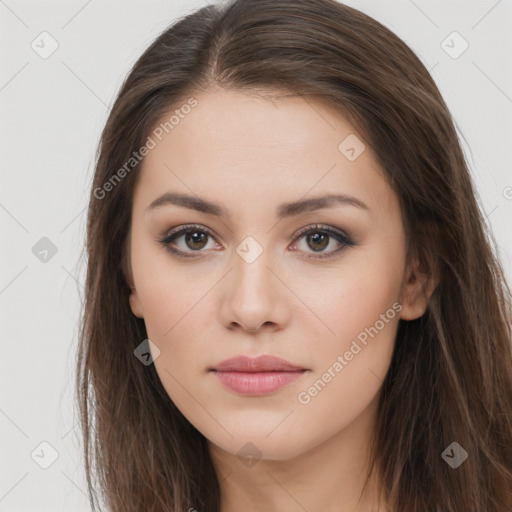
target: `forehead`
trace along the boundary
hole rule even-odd
[[[337,152],[340,137],[355,133],[355,128],[342,116],[325,105],[304,97],[281,97],[231,90],[220,89],[210,93],[205,93],[195,97],[197,105],[179,119],[173,116],[180,123],[172,127],[167,123],[173,112],[165,114],[157,124],[163,131],[164,145],[160,144],[162,151],[166,142],[179,144],[181,153],[189,158],[206,156],[211,153],[217,155],[221,152],[233,159],[249,160],[254,155],[272,157],[288,156],[297,158],[310,155],[314,159],[316,151],[311,151],[321,147],[325,150],[329,146]],[[180,104],[176,104],[173,110],[180,112]],[[153,157],[160,156],[161,151],[152,152]],[[183,100],[181,107],[186,106]]]
[[[374,156],[364,141],[364,134],[360,134],[342,115],[323,103],[300,97],[275,98],[238,91],[220,89],[216,91],[193,96],[196,103],[193,108],[182,108],[177,103],[159,120],[150,136],[155,144],[142,161],[135,199],[144,202],[146,206],[158,195],[170,190],[179,190],[207,197],[218,197],[226,204],[258,202],[261,206],[300,198],[307,194],[313,195],[334,192],[356,195],[364,202],[386,204],[389,209],[393,194]],[[174,114],[173,122],[168,122]]]

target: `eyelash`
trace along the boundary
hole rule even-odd
[[[320,256],[305,256],[306,259],[311,259],[318,260],[333,257],[349,247],[356,245],[348,235],[319,224],[300,229],[294,240],[295,243],[306,235],[312,233],[319,233],[326,234],[335,239],[339,243],[343,245],[339,248]],[[197,255],[191,254],[172,247],[170,243],[179,238],[184,234],[191,232],[199,232],[207,235],[212,238],[215,238],[212,232],[208,229],[200,225],[194,224],[190,224],[178,228],[174,228],[169,231],[164,238],[157,240],[161,245],[172,254],[184,259],[193,258],[197,258]],[[205,252],[200,250],[190,252],[195,253]]]

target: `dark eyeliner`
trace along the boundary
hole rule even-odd
[[[341,244],[341,247],[333,251],[326,253],[307,253],[301,258],[318,260],[325,259],[336,256],[347,248],[355,246],[356,244],[348,234],[320,224],[316,224],[314,225],[303,228],[296,233],[294,240],[294,244],[302,237],[310,233],[316,233],[318,232],[327,234]]]
[[[167,251],[176,256],[185,259],[193,258],[197,258],[199,256],[192,253],[197,252],[203,252],[201,251],[192,251],[191,253],[187,253],[179,250],[172,247],[171,242],[182,235],[190,231],[194,230],[198,232],[204,233],[213,238],[212,232],[206,228],[202,226],[194,224],[185,225],[178,228],[174,228],[167,232],[164,238],[157,240]]]
[[[335,239],[342,247],[327,253],[306,253],[302,258],[309,259],[320,260],[335,256],[347,248],[356,245],[350,237],[345,233],[320,224],[304,227],[296,233],[292,244],[297,243],[301,238],[310,233],[324,233]],[[207,235],[214,238],[213,234],[209,229],[197,224],[190,224],[171,229],[163,238],[158,239],[158,242],[170,253],[178,257],[185,259],[203,257],[205,256],[196,253],[200,253],[205,251],[196,251],[186,252],[173,248],[171,244],[175,239],[193,230]]]

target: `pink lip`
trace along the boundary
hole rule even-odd
[[[266,355],[262,355],[255,358],[244,356],[237,356],[226,360],[211,368],[211,370],[226,372],[260,372],[283,371],[285,372],[301,370],[306,370],[306,368],[295,365],[283,359],[277,357]]]
[[[232,390],[245,395],[254,396],[267,394],[277,390],[286,385],[291,383],[297,379],[307,371],[307,369],[293,364],[285,360],[272,356],[263,355],[256,358],[251,358],[244,356],[240,356],[228,359],[211,369],[222,384]]]

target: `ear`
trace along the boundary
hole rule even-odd
[[[125,250],[122,257],[121,267],[124,278],[130,289],[129,302],[132,313],[139,318],[143,318],[143,311],[140,298],[136,289],[134,283],[133,275],[131,267],[130,248],[130,239],[128,235],[128,240],[125,247]]]
[[[131,292],[129,298],[130,307],[134,315],[138,317],[139,318],[143,318],[143,310],[142,308],[140,299],[137,292],[135,288],[131,286],[131,288],[130,286]]]
[[[402,309],[400,313],[400,318],[404,320],[413,320],[422,316],[427,309],[429,300],[432,294],[439,283],[439,274],[437,264],[432,258],[432,253],[426,248],[421,255],[416,248],[413,252],[411,259],[404,276],[401,293],[401,299]]]

